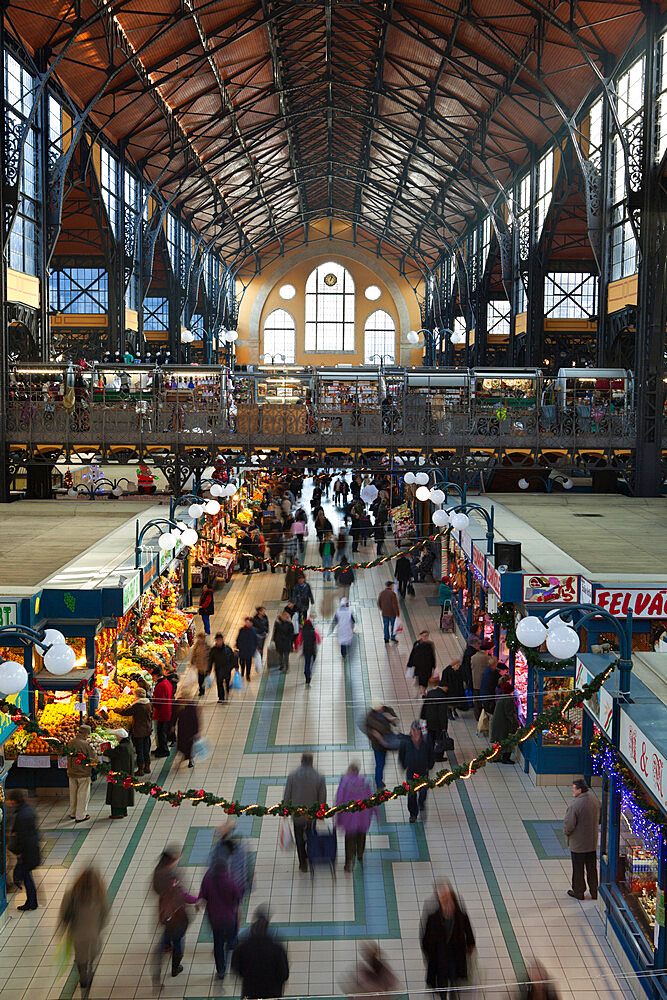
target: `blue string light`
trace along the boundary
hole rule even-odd
[[[646,807],[639,798],[633,787],[629,785],[622,771],[618,765],[618,755],[615,749],[609,746],[604,749],[596,751],[592,756],[593,772],[597,774],[603,774],[610,778],[616,779],[621,797],[621,807],[627,821],[631,827],[633,835],[641,839],[648,851],[657,857],[659,853],[660,841],[662,827],[648,816]]]

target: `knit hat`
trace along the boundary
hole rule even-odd
[[[83,724],[79,726],[78,732],[80,736],[85,737],[89,736],[91,733],[91,727],[87,725]]]

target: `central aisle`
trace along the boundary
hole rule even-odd
[[[255,881],[248,908],[268,902],[276,926],[288,946],[291,969],[287,994],[326,997],[340,993],[340,981],[356,961],[358,947],[364,939],[378,939],[403,989],[416,995],[426,989],[419,937],[420,916],[438,875],[451,879],[469,915],[477,940],[477,974],[486,987],[524,979],[525,963],[538,956],[557,981],[561,1000],[620,1000],[630,995],[615,980],[620,971],[604,941],[604,926],[593,904],[569,899],[569,857],[565,851],[537,854],[532,823],[560,827],[570,788],[535,788],[520,769],[490,765],[471,780],[430,794],[427,821],[409,826],[405,800],[390,802],[371,829],[363,867],[350,876],[342,872],[341,850],[335,882],[325,870],[312,877],[298,872],[295,854],[279,851],[277,819],[241,819],[236,826],[253,858]],[[350,599],[357,621],[357,636],[348,667],[344,670],[331,624],[339,589],[315,573],[307,574],[315,596],[314,622],[324,637],[310,688],[305,687],[301,657],[293,653],[288,674],[265,673],[220,706],[212,689],[201,702],[205,738],[213,750],[210,760],[191,771],[168,760],[152,774],[166,789],[202,788],[249,803],[281,800],[286,775],[298,765],[302,748],[314,750],[316,767],[326,775],[328,799],[332,803],[340,777],[352,760],[372,776],[373,755],[357,723],[374,700],[394,706],[404,732],[421,709],[412,683],[403,672],[413,638],[422,626],[431,628],[441,667],[460,655],[459,637],[439,634],[435,585],[420,584],[404,611],[404,628],[397,646],[385,646],[376,599],[394,564],[357,572]],[[18,914],[12,898],[0,929],[2,1000],[62,1000],[79,995],[75,975],[58,977],[55,961],[57,909],[61,892],[85,863],[97,862],[109,884],[113,906],[108,938],[90,995],[92,1000],[151,998],[150,952],[156,941],[156,907],[149,877],[164,845],[184,845],[182,867],[186,889],[198,890],[216,827],[225,819],[220,809],[186,805],[174,809],[139,795],[126,823],[109,823],[102,782],[96,782],[90,804],[93,821],[70,842],[65,862],[56,852],[37,873],[41,908],[34,913]],[[238,576],[216,596],[217,610],[211,626],[233,644],[244,615],[265,604],[272,624],[281,607],[282,572]],[[230,974],[222,984],[215,979],[210,931],[198,913],[187,932],[183,974],[175,981],[167,977],[160,997],[207,997],[237,995],[239,983]],[[37,808],[46,837],[70,831],[64,799],[52,804],[41,799]],[[462,718],[450,724],[458,761],[470,758],[481,745],[472,721]],[[385,779],[389,787],[403,779],[395,755],[389,755]],[[312,523],[305,562],[319,564]],[[515,990],[486,988],[483,997],[514,998]],[[337,529],[339,513],[329,504],[325,510]],[[358,555],[371,559],[375,548],[370,542]]]

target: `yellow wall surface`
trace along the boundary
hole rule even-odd
[[[40,287],[39,278],[12,270],[13,269],[7,268],[7,302],[21,303],[38,310],[40,302]]]
[[[238,364],[257,363],[263,353],[263,324],[273,309],[284,309],[294,317],[296,328],[296,363],[308,365],[364,364],[364,328],[367,318],[378,309],[386,311],[393,319],[397,332],[397,351],[403,346],[403,363],[409,363],[416,352],[410,351],[405,337],[409,329],[419,329],[421,325],[419,306],[414,290],[395,270],[360,253],[358,248],[351,249],[348,244],[331,239],[311,253],[306,249],[307,259],[296,260],[292,267],[287,267],[289,256],[274,263],[251,281],[242,300],[238,323],[239,339],[236,345],[236,358]],[[355,350],[335,353],[315,352],[306,353],[304,345],[305,323],[305,288],[308,277],[317,266],[328,261],[334,261],[346,267],[353,277],[355,288]],[[283,300],[279,294],[280,287],[286,284],[294,285],[297,294],[290,300]],[[374,301],[367,300],[363,292],[370,285],[377,285],[381,291],[381,297]],[[256,302],[259,296],[262,302],[258,328]],[[304,258],[302,249],[297,256]],[[357,257],[365,257],[363,264]],[[417,363],[422,358],[419,351]],[[405,322],[399,322],[402,314]]]
[[[637,300],[638,278],[638,274],[634,274],[610,283],[609,282],[607,296],[607,312],[611,313],[621,309],[626,305],[637,305]]]
[[[52,329],[61,329],[65,328],[69,329],[93,327],[107,328],[108,318],[106,313],[100,314],[76,314],[58,313],[50,316],[49,322]]]
[[[139,327],[138,320],[139,319],[137,311],[125,307],[125,327],[127,330],[138,331]]]
[[[518,335],[526,332],[527,328],[527,313],[516,314],[515,325],[515,334]]]

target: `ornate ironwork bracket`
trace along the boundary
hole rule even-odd
[[[601,173],[597,165],[591,159],[581,158],[581,165],[584,176],[584,185],[586,204],[588,236],[598,265],[599,270],[601,266],[601,230],[602,226],[601,211]]]

